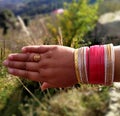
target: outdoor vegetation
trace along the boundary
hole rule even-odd
[[[61,14],[51,13],[39,14],[32,16],[25,14],[21,16],[17,16],[11,11],[7,9],[0,10],[0,116],[89,116],[87,115],[94,116],[104,116],[108,112],[109,108],[109,104],[110,100],[109,91],[111,87],[107,87],[98,85],[85,85],[79,84],[73,87],[69,88],[62,89],[64,88],[48,89],[42,92],[40,89],[41,83],[33,82],[29,80],[25,80],[11,75],[7,73],[7,69],[1,64],[7,56],[11,53],[19,52],[23,46],[30,45],[48,45],[52,44],[63,45],[76,48],[83,46],[89,46],[95,44],[100,44],[105,42],[101,41],[97,41],[95,36],[94,31],[98,22],[98,20],[103,11],[100,12],[99,5],[103,3],[99,1],[93,4],[89,4],[88,0],[74,0],[69,3],[64,3],[64,12]]]

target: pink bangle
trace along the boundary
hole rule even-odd
[[[94,45],[96,46],[92,46],[90,47],[89,60],[89,80],[90,84],[104,84],[104,46]]]
[[[97,45],[95,46],[91,46],[89,52],[89,83],[91,84],[95,84],[96,79],[95,79],[97,76],[97,71],[96,62],[96,58],[97,54],[96,49],[98,46]]]
[[[100,75],[99,79],[100,77],[99,84],[104,84],[106,82],[104,81],[105,75],[105,67],[104,54],[104,46],[102,44],[99,49],[100,49],[99,52],[100,63],[100,67],[99,74],[100,72],[99,76]]]

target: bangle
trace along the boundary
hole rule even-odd
[[[105,45],[95,45],[90,47],[82,47],[78,49],[75,50],[74,55],[75,71],[78,82],[78,83],[82,83],[89,84],[87,83],[94,84],[98,84],[111,85],[113,83],[114,79],[114,73],[115,57],[114,48],[112,44],[109,44]]]
[[[100,59],[100,64],[101,62],[100,67],[100,71],[99,69],[100,77],[100,84],[105,84],[105,60],[104,59],[105,55],[103,54],[105,54],[104,51],[105,53],[104,46],[105,45],[100,45],[100,55],[99,53],[100,57],[99,55]]]
[[[80,75],[79,73],[81,81],[81,82],[87,84],[88,82],[88,54],[89,48],[87,47],[83,47],[79,49],[78,50],[78,63],[79,71]]]
[[[104,66],[105,68],[104,63],[104,46],[94,45],[96,46],[92,46],[90,47],[89,58],[89,82],[92,84],[104,84],[104,80],[105,76],[104,75],[105,70]]]
[[[84,56],[84,50],[82,46],[79,50],[78,48],[78,64],[79,70],[81,81],[81,83],[84,83],[85,81],[83,77],[84,77],[84,69],[83,64],[84,66],[84,59],[83,61],[84,57],[83,54]]]
[[[112,44],[108,44],[104,46],[105,50],[105,85],[111,85],[113,83],[114,79],[114,68],[115,58],[114,49]]]
[[[85,77],[84,76],[85,80],[85,83],[88,84],[89,83],[88,78],[88,68],[89,56],[88,57],[89,53],[88,55],[89,51],[89,47],[84,47],[84,65]]]
[[[89,83],[91,84],[95,84],[97,79],[97,69],[98,71],[97,66],[97,50],[98,46],[96,44],[95,46],[91,46],[90,48],[89,55]]]
[[[74,52],[74,59],[75,69],[76,77],[78,81],[79,84],[81,82],[80,77],[79,69],[78,64],[78,50],[77,48]]]

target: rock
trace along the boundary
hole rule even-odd
[[[98,43],[104,43],[102,44],[107,43],[112,43],[116,45],[116,44],[120,44],[120,30],[119,32],[120,28],[120,11],[115,11],[117,12],[112,12],[101,15],[99,19],[96,27],[93,33],[93,36],[97,38],[94,39],[97,39]]]
[[[108,116],[120,116],[120,83],[114,83],[112,88],[111,88],[109,93],[110,97],[109,106],[109,110],[107,114],[105,115]]]
[[[114,82],[114,87],[118,89],[120,89],[120,83],[116,82],[115,84]]]
[[[105,14],[100,17],[98,22],[100,23],[106,33],[105,34],[105,35],[114,36],[119,36],[120,38],[120,31],[119,33],[120,27],[120,11],[118,11],[114,13],[107,13]]]

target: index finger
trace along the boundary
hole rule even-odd
[[[15,54],[10,54],[8,57],[9,60],[17,61],[28,62],[35,62],[34,57],[35,55],[39,55],[40,54],[32,53],[13,53]],[[40,55],[41,58],[39,59],[42,59],[42,55]]]
[[[29,52],[40,53],[44,53],[56,47],[56,45],[42,45],[38,46],[26,46],[22,48],[22,52],[25,53]]]

